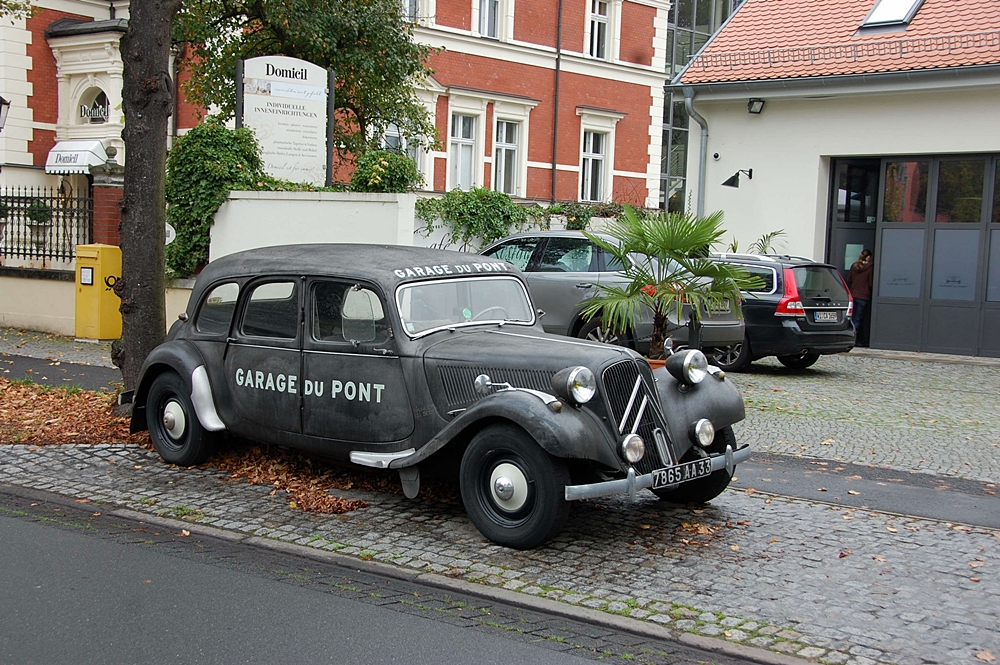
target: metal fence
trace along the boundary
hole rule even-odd
[[[75,245],[91,243],[93,231],[93,206],[91,197],[65,196],[55,188],[9,187],[0,191],[0,256],[6,259],[47,260],[68,262],[75,259]]]

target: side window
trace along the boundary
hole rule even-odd
[[[768,294],[773,292],[775,288],[775,274],[773,270],[769,268],[747,265],[749,266],[741,266],[748,270],[752,276],[757,277],[763,280],[764,286],[760,288],[750,289],[749,292],[756,293]]]
[[[594,253],[594,246],[587,240],[583,238],[565,238],[551,237],[548,241],[540,259],[538,270],[548,272],[589,272],[593,263]]]
[[[540,239],[536,238],[523,238],[509,241],[493,249],[485,255],[490,257],[509,262],[520,270],[525,271],[533,253]]]
[[[297,337],[299,315],[297,285],[293,280],[260,284],[254,287],[244,310],[241,328],[242,334],[248,336],[293,339]]]
[[[213,288],[204,299],[198,312],[195,327],[198,332],[209,334],[226,334],[229,330],[239,293],[239,286],[235,283],[224,283]]]
[[[333,282],[320,282],[313,286],[309,310],[311,319],[311,333],[314,340],[323,342],[344,343],[380,343],[389,339],[389,328],[380,299],[376,293],[366,288],[345,283]]]
[[[601,250],[603,254],[605,263],[604,271],[609,272],[617,272],[623,270],[623,264],[618,258],[603,250]]]

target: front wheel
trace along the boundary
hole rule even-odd
[[[615,332],[604,326],[602,318],[596,317],[588,322],[582,327],[577,335],[578,338],[592,341],[633,348],[633,343],[629,332],[619,333]]]
[[[146,402],[146,414],[150,437],[156,450],[166,462],[183,466],[190,466],[200,464],[207,460],[213,449],[213,435],[201,426],[189,397],[190,390],[178,374],[169,371],[156,376],[150,388]]]
[[[820,355],[819,353],[801,352],[800,353],[791,355],[779,356],[777,358],[783,365],[791,369],[800,370],[805,369],[816,363]]]
[[[529,549],[547,542],[561,530],[568,516],[569,504],[564,497],[564,489],[571,479],[565,461],[548,454],[523,430],[513,425],[493,425],[482,430],[473,438],[463,456],[460,473],[460,483],[463,502],[471,521],[484,536],[495,543],[517,549]]]
[[[705,503],[717,497],[727,488],[731,481],[731,477],[726,469],[721,469],[708,476],[682,484],[672,489],[652,490],[661,500],[676,504],[699,503]],[[736,450],[736,439],[731,426],[724,428],[717,432],[713,441],[707,452],[714,454],[724,454],[727,445]]]

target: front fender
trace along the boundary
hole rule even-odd
[[[731,381],[709,375],[700,383],[683,390],[677,380],[663,368],[658,368],[653,373],[672,441],[685,449],[692,443],[691,433],[694,423],[701,418],[709,419],[717,431],[744,419],[745,413],[742,397],[739,391]]]
[[[426,444],[413,454],[390,462],[390,468],[402,468],[419,464],[452,441],[481,428],[484,421],[503,420],[517,424],[532,436],[545,451],[556,457],[592,460],[610,468],[621,469],[623,464],[615,452],[615,444],[606,437],[607,426],[587,409],[564,404],[559,411],[554,411],[537,396],[519,390],[505,390],[493,394],[478,401],[457,416]]]
[[[208,431],[218,431],[225,428],[216,410],[203,356],[193,344],[184,340],[174,340],[159,345],[148,355],[140,370],[139,381],[133,399],[132,417],[130,427],[132,433],[147,430],[148,426],[146,410],[146,401],[151,384],[157,376],[166,371],[174,371],[185,381],[191,391],[190,397],[200,424]]]

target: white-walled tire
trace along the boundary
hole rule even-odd
[[[189,396],[190,390],[181,377],[171,370],[156,376],[150,388],[146,402],[146,416],[150,437],[156,450],[166,462],[183,466],[191,466],[203,463],[211,454],[214,442],[213,433],[204,430],[196,415]]]

